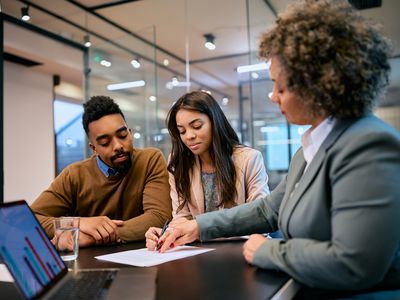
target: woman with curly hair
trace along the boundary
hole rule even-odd
[[[235,132],[229,123],[219,105],[212,96],[205,92],[195,91],[184,95],[173,105],[168,114],[167,123],[172,142],[172,149],[168,164],[169,178],[174,219],[184,218],[189,220],[200,214],[224,208],[228,208],[260,198],[269,194],[269,189],[267,184],[268,178],[261,153],[254,149],[241,145]]]
[[[199,215],[194,220],[175,226],[160,238],[155,234],[159,232],[151,228],[146,234],[148,247],[157,242],[163,243],[160,251],[198,239],[203,240],[217,237],[267,232],[280,229],[284,240],[266,239],[263,235],[253,234],[243,247],[243,254],[246,261],[258,267],[283,271],[308,287],[358,292],[368,289],[400,287],[400,133],[371,114],[371,109],[388,81],[389,68],[388,57],[388,44],[375,27],[371,25],[345,1],[337,0],[333,1],[321,0],[296,2],[278,17],[274,26],[261,37],[260,56],[271,61],[270,76],[274,84],[271,98],[291,124],[312,125],[302,138],[302,146],[293,157],[286,177],[269,196],[231,209]]]

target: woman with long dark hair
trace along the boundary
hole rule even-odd
[[[173,105],[168,114],[167,121],[168,128],[172,141],[172,149],[168,166],[170,177],[171,194],[174,218],[180,218],[193,219],[196,215],[222,208],[229,208],[268,195],[269,191],[267,183],[268,179],[265,169],[261,153],[254,149],[241,145],[235,132],[229,123],[219,105],[212,96],[205,92],[195,91],[184,95]]]

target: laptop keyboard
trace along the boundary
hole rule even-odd
[[[72,276],[52,295],[51,299],[63,300],[70,299],[105,299],[109,287],[116,275],[117,270],[98,270],[94,271],[92,270],[90,271],[79,271]]]

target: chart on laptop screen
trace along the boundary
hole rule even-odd
[[[26,204],[14,205],[1,207],[0,212],[0,236],[2,237],[0,243],[0,254],[26,297],[30,298],[41,292],[51,281],[61,273],[65,266],[57,254],[43,231]]]

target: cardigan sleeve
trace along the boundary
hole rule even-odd
[[[178,193],[177,194],[176,187],[175,178],[173,174],[169,173],[169,178],[170,190],[171,188],[170,194],[172,201],[172,215],[174,219],[183,218],[189,220],[193,219],[193,217],[188,206],[188,205],[187,201],[181,210],[177,211],[180,204]]]
[[[262,198],[266,196],[270,193],[268,185],[268,177],[261,152],[254,149],[250,149],[253,150],[249,152],[249,156],[246,162],[246,172],[245,176],[246,192],[246,202],[249,202],[259,198]]]

